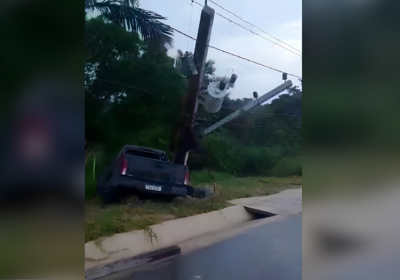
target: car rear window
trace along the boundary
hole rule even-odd
[[[135,150],[129,150],[125,152],[125,155],[130,155],[135,156],[152,159],[157,160],[167,161],[164,154],[150,152]]]

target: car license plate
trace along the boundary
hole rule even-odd
[[[160,191],[161,191],[162,188],[157,186],[149,185],[145,185],[145,189],[149,190]]]

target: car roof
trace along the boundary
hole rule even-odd
[[[128,150],[138,150],[143,151],[156,153],[160,153],[165,154],[166,152],[164,151],[152,148],[139,146],[135,145],[125,145],[121,150],[121,151],[118,156],[118,157],[122,154],[126,152]]]

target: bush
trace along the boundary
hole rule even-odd
[[[94,180],[92,176],[86,176],[85,179],[85,199],[89,199],[94,197],[96,194],[97,185],[97,181],[95,178]]]
[[[252,176],[282,176],[301,175],[301,165],[299,157],[292,157],[301,151],[299,147],[287,145],[274,145],[267,147],[263,147],[252,145],[248,147],[231,137],[219,134],[208,137],[201,142],[198,149],[192,152],[189,158],[189,167],[193,170],[202,170],[206,167],[212,166],[217,172],[225,172],[239,177]]]
[[[278,163],[271,171],[270,176],[282,177],[298,175],[296,176],[302,176],[302,166],[300,157],[297,157],[293,158],[287,158],[281,159]]]
[[[207,170],[203,169],[204,170],[192,172],[191,175],[189,185],[194,186],[199,185],[210,184],[210,186],[214,182],[212,178],[210,178],[210,177]],[[231,174],[227,173],[220,173],[218,172],[214,174],[216,182],[223,181],[225,181],[233,177],[235,177]],[[210,172],[211,177],[212,176],[212,172]]]
[[[217,136],[211,136],[208,140],[204,140],[201,147],[205,145],[206,148],[201,149],[201,153],[195,151],[194,159],[190,163],[191,166],[202,165],[198,163],[206,163],[207,167],[211,164],[214,169],[219,172],[225,172],[239,176],[267,175],[269,170],[274,167],[282,156],[282,150],[277,147],[271,147],[245,146],[239,142],[229,138]],[[211,160],[207,160],[209,156]]]
[[[99,152],[97,153],[90,153],[87,157],[85,167],[85,199],[89,199],[95,196],[96,195],[97,183],[97,177],[103,172],[105,167],[103,153]]]

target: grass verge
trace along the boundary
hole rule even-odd
[[[207,212],[211,201],[210,199],[194,199],[174,200],[166,202],[158,202],[150,200],[143,201],[132,195],[127,195],[121,198],[121,204],[109,205],[105,205],[99,196],[86,200],[85,207],[85,242],[95,240],[101,237],[111,236],[116,233],[126,232],[134,230],[149,230],[149,226],[168,220],[201,214]],[[258,196],[264,196],[279,192],[287,189],[298,188],[302,183],[302,176],[280,177],[253,177],[237,178],[230,174],[224,173],[215,173],[217,195],[215,196],[213,205],[209,211],[219,210],[231,205],[228,201],[238,198]],[[193,172],[191,176],[191,185],[195,187],[209,186],[213,187],[213,181],[209,177],[207,171]]]

